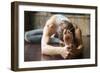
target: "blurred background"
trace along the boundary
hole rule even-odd
[[[81,14],[77,13],[79,14],[67,13],[55,13],[51,12],[53,13],[49,12],[37,12],[25,11],[25,31],[29,31],[30,30],[43,28],[46,22],[52,15],[57,14],[61,14],[69,18],[70,20],[73,24],[73,25],[77,25],[81,28],[82,32],[82,35],[86,35],[84,36],[89,35],[90,35],[90,15],[88,14]]]

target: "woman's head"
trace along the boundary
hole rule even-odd
[[[68,31],[72,32],[74,38],[75,36],[75,31],[74,27],[72,23],[67,21],[62,21],[61,25],[60,23],[57,30],[57,33],[60,39],[63,41],[63,35],[64,29],[68,30]]]

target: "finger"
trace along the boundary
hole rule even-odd
[[[67,33],[70,33],[70,30],[67,30]]]
[[[71,34],[73,33],[69,30],[67,30],[67,33]]]
[[[67,30],[65,29],[64,28],[63,35],[66,34]]]
[[[63,40],[67,39],[66,38],[67,31],[68,30],[64,29],[63,34]]]

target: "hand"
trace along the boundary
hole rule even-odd
[[[61,47],[60,54],[64,59],[69,55],[69,51],[67,46],[64,46],[62,49]]]

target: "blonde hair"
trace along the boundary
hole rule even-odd
[[[66,21],[70,22],[70,20],[66,17],[65,16],[60,14],[56,14],[55,17],[56,15],[56,24],[59,25],[64,21]]]

